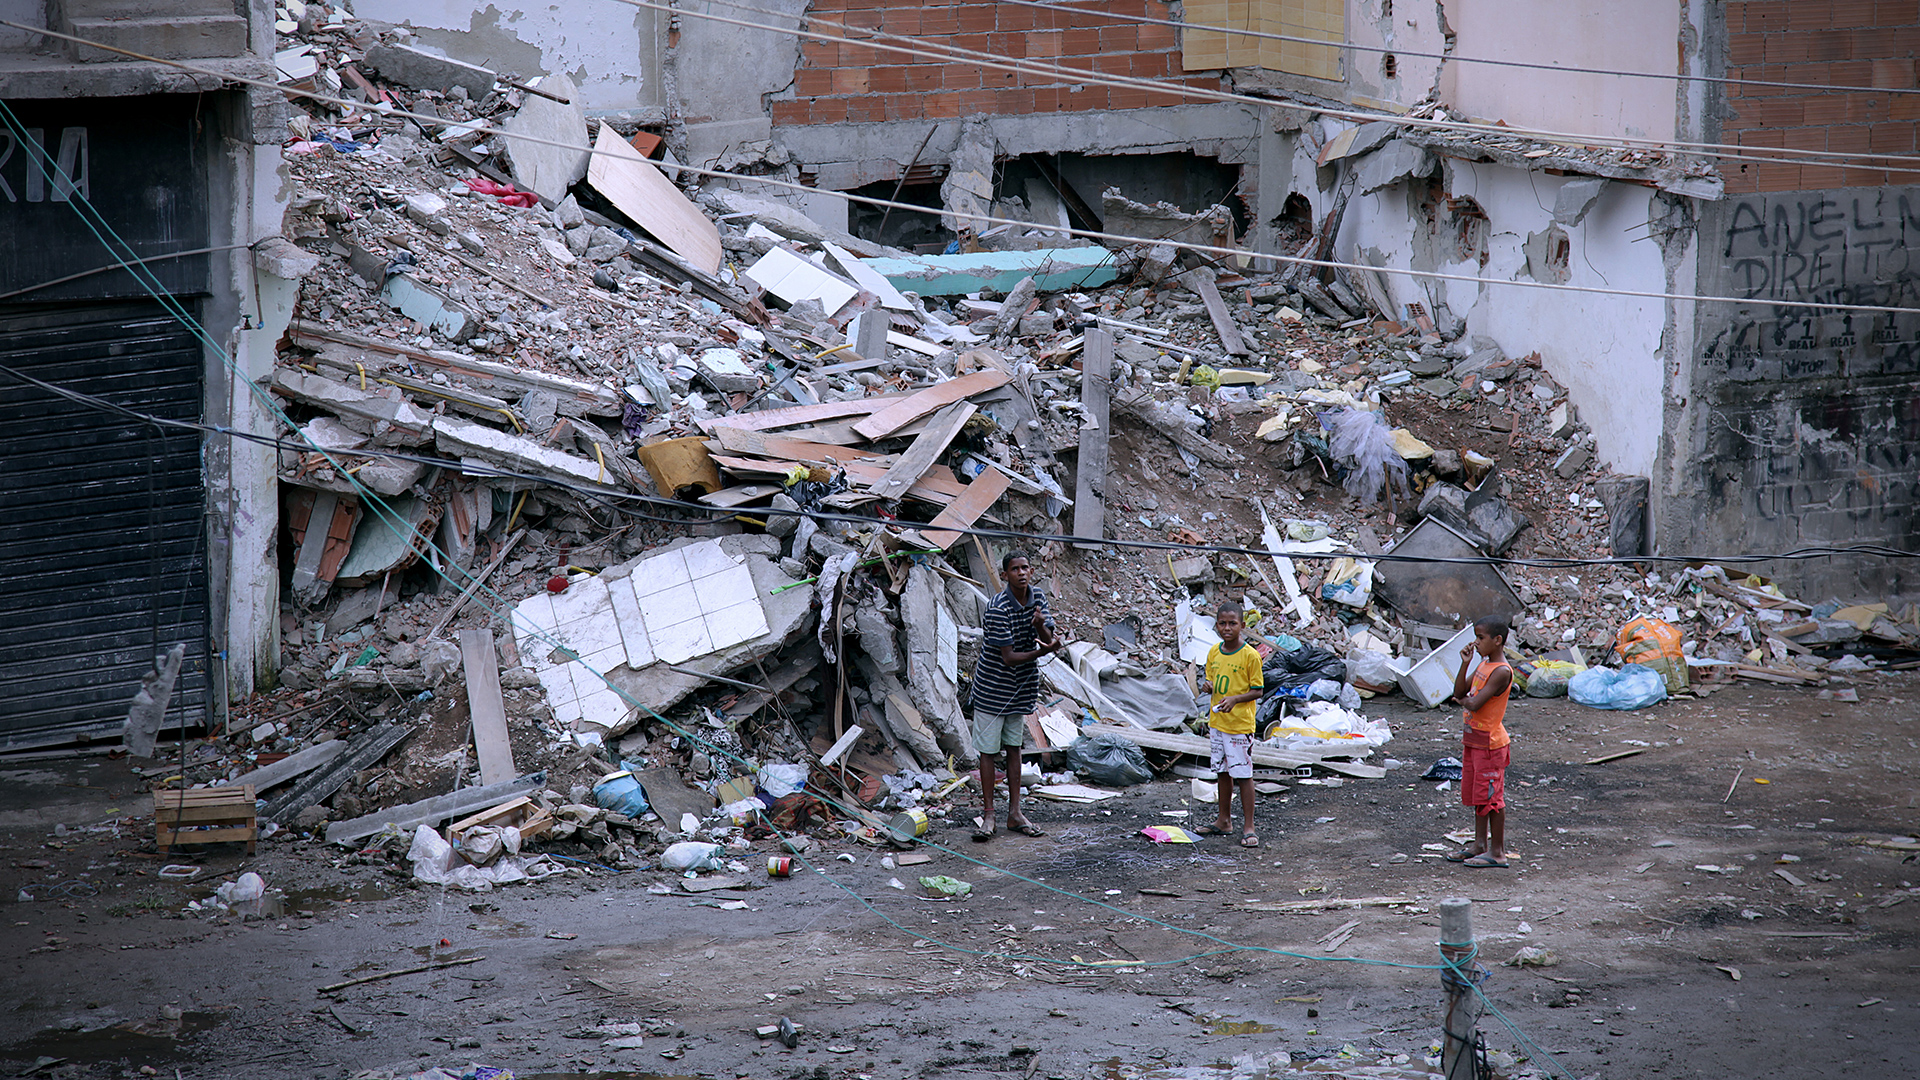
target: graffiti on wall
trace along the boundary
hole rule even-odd
[[[1704,413],[1704,447],[1695,472],[1712,507],[1702,516],[1713,540],[1773,551],[1813,543],[1920,544],[1920,187],[1796,192],[1740,197],[1715,207],[1703,238],[1702,292],[1769,301],[1874,305],[1906,311],[1834,312],[1783,304],[1701,305],[1694,381]]]

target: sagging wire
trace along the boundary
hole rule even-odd
[[[1725,303],[1797,311],[1864,311],[1906,314],[1917,309],[1890,306],[1747,297],[1712,296],[1551,283],[1528,278],[1502,278],[1346,262],[1186,242],[1180,246],[1197,253],[1252,259],[1259,262],[1372,272],[1418,280],[1459,281],[1481,286],[1506,286],[1549,291],[1707,303]],[[24,29],[187,71],[350,109],[362,109],[363,103],[312,91],[305,91],[209,69],[176,60],[158,58],[48,30],[0,19],[0,25]],[[734,173],[687,164],[675,164],[674,169],[699,176],[758,184],[875,207],[925,213],[925,206],[813,187],[768,176]],[[605,152],[594,148],[489,126],[474,129],[490,137],[507,138],[589,154]],[[1060,226],[1050,230],[1079,238],[1133,244],[1153,244],[1153,238]],[[379,115],[439,124],[447,122],[441,116],[384,108]],[[984,225],[1032,226],[1032,222],[981,214],[968,217]],[[1352,114],[1360,119],[1415,123],[1409,118]],[[718,17],[675,8],[674,12],[708,18]],[[1275,104],[1269,99],[1252,99],[1263,105]],[[1510,129],[1493,129],[1500,134],[1514,134]],[[614,0],[633,4],[637,0]]]
[[[1231,545],[1087,537],[996,528],[941,526],[942,531],[1034,545],[1050,543],[1169,553],[1234,555],[1255,558],[1279,555],[1306,561],[1360,557],[1373,562],[1459,565],[1515,566],[1539,569],[1572,569],[1595,566],[1716,563],[1729,565],[1861,556],[1895,559],[1920,558],[1920,553],[1878,544],[1809,546],[1788,551],[1733,554],[1694,553],[1588,557],[1428,556],[1400,555],[1390,552],[1360,555],[1350,552],[1279,552]],[[471,476],[520,481],[563,490],[624,516],[655,523],[685,525],[689,519],[646,513],[617,504],[631,502],[671,509],[708,511],[715,508],[639,493],[598,489],[558,478],[391,449],[367,448],[337,452],[348,457],[385,458],[459,471]],[[306,451],[318,449],[315,444],[236,430],[227,426],[157,417],[0,365],[1,374],[73,400],[144,422],[220,435],[282,449]],[[870,526],[876,518],[818,510],[754,507],[753,513]],[[530,492],[522,491],[507,526],[510,531]]]

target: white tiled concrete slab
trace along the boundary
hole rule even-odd
[[[638,668],[651,664],[655,658],[648,635],[646,619],[630,578],[610,583],[610,594],[615,616],[625,647],[628,666]]]

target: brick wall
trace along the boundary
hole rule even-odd
[[[1137,108],[1182,104],[1200,100],[1135,88],[1105,86],[1050,74],[1013,72],[905,54],[863,43],[802,39],[793,99],[772,102],[772,120],[778,126]],[[812,5],[807,30],[838,36],[842,32],[826,23],[844,23],[915,39],[891,44],[944,46],[1119,76],[1163,80],[1218,90],[1219,77],[1183,75],[1178,28],[1101,19],[1094,12],[1169,18],[1169,5],[1153,0],[1099,0],[1077,13],[999,3],[890,0],[820,0]]]
[[[1729,77],[1818,84],[1898,89],[1920,88],[1920,0],[1729,0],[1725,5]],[[1719,141],[1747,147],[1913,155],[1920,151],[1920,94],[1879,94],[1855,91],[1822,91],[1736,84],[1725,87],[1728,112]],[[1920,183],[1920,172],[1847,168],[1817,163],[1727,162],[1722,165],[1729,194]]]

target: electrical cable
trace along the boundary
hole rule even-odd
[[[1450,53],[1435,53],[1361,44],[1350,41],[1334,41],[1246,28],[1229,27],[1077,7],[1040,0],[1000,0],[1013,5],[1058,11],[1132,23],[1167,26],[1182,29],[1348,50],[1469,64],[1517,68],[1559,73],[1587,74],[1717,84],[1882,94],[1920,94],[1920,89],[1805,83],[1731,77],[1643,72],[1461,56]]]
[[[647,0],[611,0],[621,4],[820,41],[854,44],[931,59],[964,60],[981,66],[1019,73],[1053,75],[1064,81],[1149,90],[1157,93],[1266,106],[1281,103],[1272,98],[1151,79],[1123,76],[928,42],[920,39],[810,16],[809,23],[859,35],[837,36],[771,24],[746,21]],[[1791,162],[1805,159],[1795,155],[1856,161],[1868,159],[1920,163],[1920,158],[1899,155],[1795,148],[1778,157],[1751,156],[1753,148],[1734,144],[1592,135],[1502,125],[1367,112],[1315,104],[1311,111],[1357,122],[1384,121],[1416,127],[1530,139],[1573,146],[1599,146],[1625,150],[1662,151],[1739,160]],[[711,0],[726,6],[780,17],[788,14],[736,0]],[[1822,164],[1883,171],[1886,166],[1855,166],[1822,160]]]
[[[23,295],[93,276],[122,269],[121,263],[114,263],[52,279],[0,294],[0,303]],[[251,243],[234,243],[147,256],[133,261],[142,264],[252,247]]]
[[[1781,309],[1789,313],[1816,311],[1910,313],[1920,309],[1893,306],[1692,294],[1544,282],[1531,279],[1496,278],[1249,251],[1244,248],[1185,243],[1181,246],[1196,253],[1320,268],[1366,271],[1418,280],[1457,281],[1483,286],[1502,286],[1558,292],[1705,303],[1724,303]],[[678,163],[673,168],[701,176],[781,188],[812,196],[824,196],[871,206],[926,213],[926,206],[812,187],[767,176],[735,173]],[[162,60],[110,46],[98,46],[143,60],[219,77],[240,85],[252,85],[355,110],[366,108],[365,103],[221,73],[179,61]],[[592,154],[603,152],[590,147],[509,131],[489,125],[474,129],[484,134]],[[1052,231],[1086,239],[1145,244],[1160,242],[1154,238],[1067,227],[1054,227]],[[446,118],[396,109],[377,109],[377,114],[443,125]],[[986,225],[1032,226],[1031,222],[985,215],[968,215],[970,219]],[[67,35],[29,28],[87,44],[95,44]],[[0,18],[0,25],[17,25]],[[614,0],[623,3],[635,3],[639,0]]]
[[[1296,560],[1333,560],[1357,557],[1374,562],[1455,565],[1482,565],[1564,569],[1612,565],[1713,563],[1731,565],[1864,555],[1892,559],[1920,558],[1920,552],[1879,545],[1817,545],[1781,552],[1582,557],[1522,557],[1490,556],[1440,557],[1399,555],[1389,552],[1360,555],[1350,552],[1279,552],[1229,545],[1086,537],[978,527],[941,526],[943,531],[1030,544],[1054,543],[1181,554],[1216,554],[1260,558],[1280,554]],[[637,492],[611,491],[553,477],[391,449],[368,448],[337,451],[338,455],[404,461],[477,476],[520,481],[563,490],[627,516],[658,523],[685,525],[688,519],[648,514],[617,505],[625,501],[670,509],[711,511],[716,508]],[[137,421],[235,438],[261,445],[306,452],[318,449],[315,444],[197,422],[158,417],[34,377],[2,364],[0,374],[83,404],[117,413]],[[753,513],[869,526],[888,523],[866,516],[802,509],[788,510],[770,506],[753,508]],[[892,522],[910,527],[922,523]]]

